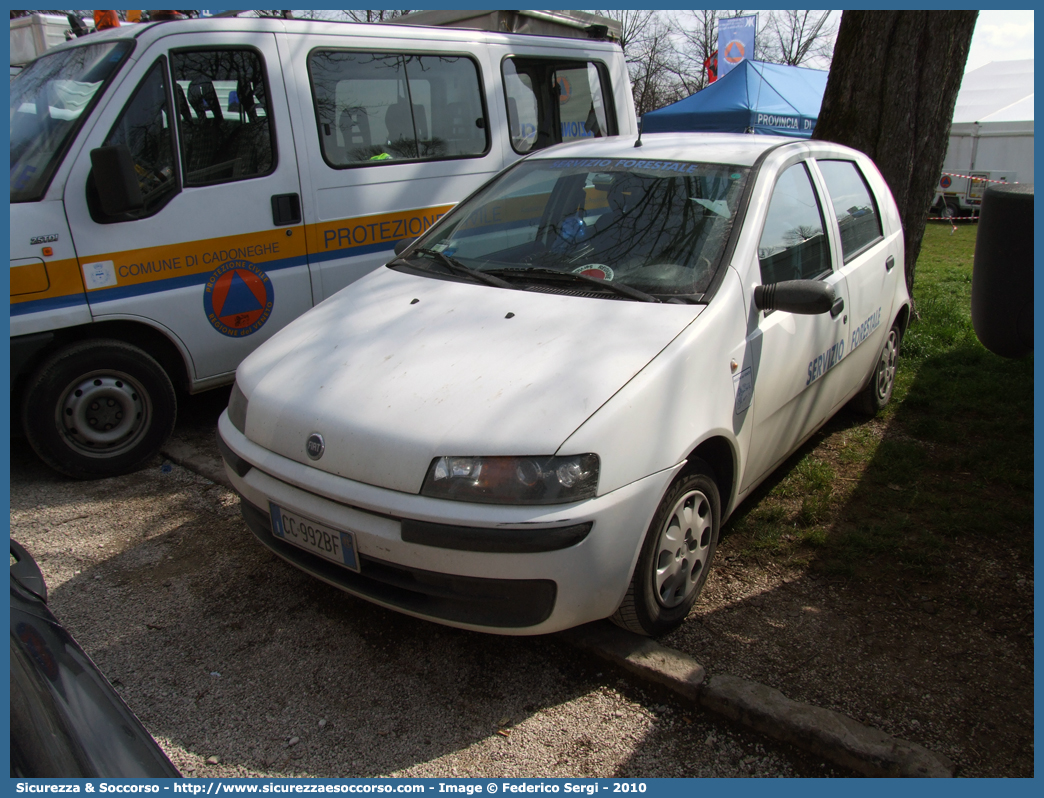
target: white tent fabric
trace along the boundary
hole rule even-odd
[[[992,62],[965,74],[957,99],[953,120],[955,124],[970,123],[1034,121],[1034,59]]]
[[[1027,183],[1034,182],[1034,59],[993,62],[965,74],[955,107],[943,172],[952,175],[967,175],[973,171],[996,172],[999,179]]]

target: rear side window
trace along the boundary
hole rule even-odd
[[[511,142],[515,152],[526,153],[562,142],[613,135],[618,132],[607,71],[603,65],[594,62],[572,61],[558,61],[530,58],[506,58],[502,65]]]
[[[860,171],[854,162],[839,160],[820,160],[818,164],[830,195],[831,203],[839,225],[843,255],[846,262],[883,237],[880,216],[872,195]]]
[[[789,280],[818,278],[832,269],[823,216],[806,166],[800,163],[788,168],[779,178],[773,191],[765,224],[759,244],[758,252],[763,285]]]
[[[270,173],[274,170],[273,137],[268,109],[268,94],[260,55],[244,48],[200,51],[178,51],[171,55],[174,93],[185,185],[195,186],[249,179]]]
[[[482,156],[488,149],[487,126],[478,69],[472,59],[462,56],[320,51],[310,53],[308,64],[321,148],[326,162],[335,167],[374,165],[411,160],[430,160]]]

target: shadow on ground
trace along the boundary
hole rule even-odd
[[[1033,362],[1007,362],[971,345],[925,361],[891,414],[869,422],[844,409],[735,513],[724,531],[717,562],[704,593],[684,627],[661,642],[692,655],[712,673],[727,673],[769,684],[793,699],[841,711],[857,720],[951,757],[962,776],[1033,776]],[[835,479],[826,489],[833,506],[823,519],[809,518],[808,497],[792,496],[801,472],[822,473],[823,466]],[[868,461],[852,456],[871,436],[878,441]],[[960,387],[975,385],[974,398]]]

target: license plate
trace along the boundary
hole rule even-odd
[[[270,503],[270,510],[273,534],[282,540],[357,572],[360,571],[353,532],[336,530],[305,517],[296,512]]]

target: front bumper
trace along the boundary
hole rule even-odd
[[[219,420],[218,435],[229,478],[242,499],[243,516],[255,536],[274,553],[317,578],[369,601],[416,616],[462,628],[511,634],[549,633],[612,615],[624,597],[648,525],[660,499],[680,465],[585,502],[553,507],[500,506],[454,502],[387,490],[333,475],[281,456],[252,443],[230,423],[225,412]],[[357,574],[273,536],[268,502],[294,509],[315,521],[354,532],[361,568]]]

